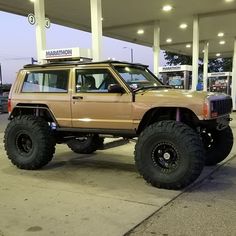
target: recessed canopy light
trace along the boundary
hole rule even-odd
[[[102,21],[105,19],[102,17],[101,20]]]
[[[189,26],[185,23],[181,23],[183,24],[180,24],[179,28],[184,29],[185,29]]]
[[[225,2],[229,3],[235,1],[233,0],[225,0]]]
[[[217,53],[216,56],[219,57],[222,55],[219,53]]]
[[[171,43],[172,41],[172,39],[171,38],[167,38],[166,41],[167,43]]]
[[[218,35],[218,37],[223,37],[224,35],[224,33],[223,32],[219,32]]]
[[[170,11],[174,8],[170,5],[166,5],[162,7],[162,10],[166,12]]]
[[[226,42],[223,40],[219,42],[219,44],[224,45]]]
[[[191,44],[186,44],[186,48],[191,48]]]
[[[143,29],[139,29],[137,32],[137,34],[141,34],[139,35],[144,34],[144,30]]]
[[[202,53],[205,53],[205,50],[202,50]]]

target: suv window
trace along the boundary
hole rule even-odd
[[[118,83],[111,73],[106,69],[80,69],[76,70],[76,92],[108,92],[108,86],[111,84],[118,84]]]
[[[52,93],[63,93],[68,91],[68,86],[69,70],[58,70],[56,71],[42,71],[28,72],[25,78],[24,83],[22,88],[22,92],[31,92]]]
[[[120,75],[125,81],[129,86],[132,89],[137,89],[144,86],[156,86],[161,85],[161,82],[148,71],[148,69],[140,67],[128,66],[115,66],[115,68]]]

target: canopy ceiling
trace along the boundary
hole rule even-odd
[[[186,48],[186,44],[191,44],[192,38],[192,24],[194,15],[199,15],[200,21],[200,55],[202,55],[203,45],[205,41],[209,41],[209,53],[210,57],[215,57],[216,53],[221,53],[221,55],[227,57],[233,55],[233,43],[236,36],[236,1],[230,2],[226,2],[226,0],[150,0],[146,1],[142,0],[102,0],[103,22],[103,34],[107,36],[152,47],[153,43],[153,27],[154,21],[160,21],[161,31],[161,48],[165,50],[190,55],[192,52],[191,48]],[[91,32],[90,5],[90,0],[45,0],[45,6],[46,16],[50,18],[51,22],[70,27]],[[28,0],[0,0],[0,10],[25,16],[33,12],[33,3]],[[169,4],[173,6],[172,12],[164,12],[162,8],[164,4]],[[185,23],[189,26],[185,29],[180,29],[179,26],[181,23]],[[138,36],[137,30],[143,28],[144,34]],[[224,37],[220,38],[216,35],[220,32],[224,32]],[[171,38],[173,43],[166,43],[166,38]],[[226,44],[220,45],[219,43],[220,40],[224,40]]]

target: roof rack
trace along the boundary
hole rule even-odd
[[[123,61],[119,61],[107,60],[105,61],[96,62],[86,61],[63,61],[51,62],[43,64],[28,64],[23,67],[26,68],[38,68],[38,67],[42,68],[54,66],[64,66],[79,65],[96,64],[102,64],[106,63],[111,64],[126,64],[131,66],[135,66],[148,67],[148,65],[145,65],[137,63],[132,63]]]

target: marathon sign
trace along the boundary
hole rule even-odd
[[[208,77],[221,77],[228,76],[232,76],[232,72],[211,72],[213,73],[208,73]]]
[[[66,48],[56,49],[44,50],[43,53],[43,59],[48,60],[65,59],[71,58],[72,59],[77,59],[81,58],[92,59],[92,54],[90,49],[86,49],[75,47],[77,48]]]
[[[159,67],[159,71],[160,73],[169,72],[173,72],[188,71],[192,71],[192,66],[188,65],[178,65],[176,66],[171,66]]]
[[[63,57],[63,58],[66,57],[72,57],[72,49],[60,49],[58,50],[46,50],[46,59],[56,58]]]

